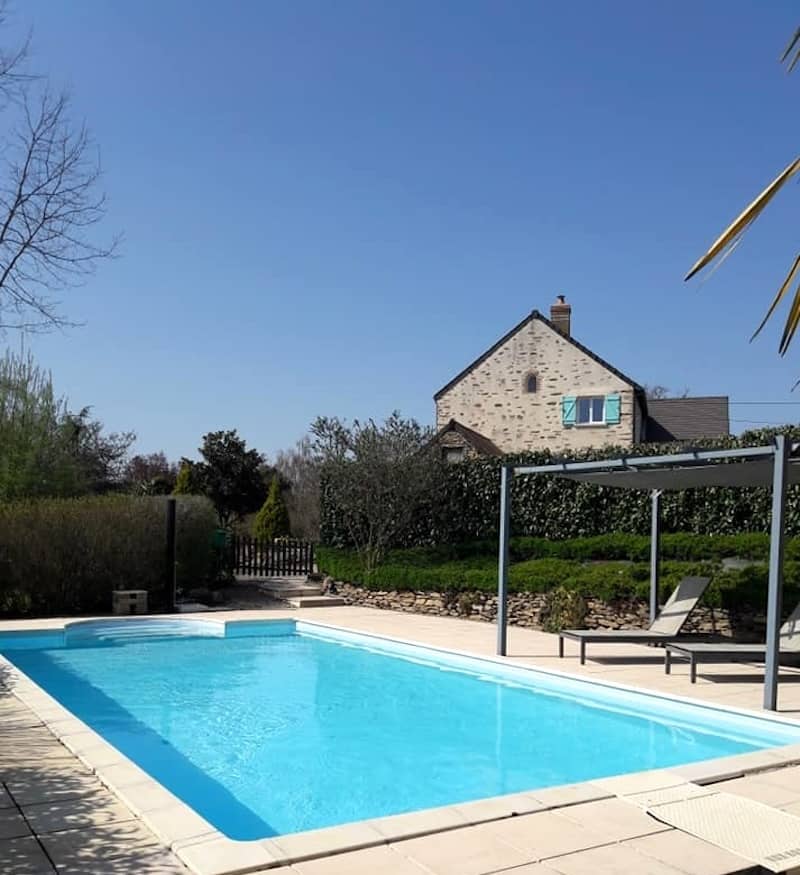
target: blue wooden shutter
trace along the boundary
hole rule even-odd
[[[606,395],[605,404],[605,422],[608,424],[619,424],[621,417],[621,398],[619,394]]]
[[[576,421],[576,411],[577,399],[573,396],[563,396],[561,400],[562,420],[562,425],[569,426],[575,425]]]

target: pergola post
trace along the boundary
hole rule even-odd
[[[497,654],[503,656],[507,654],[507,593],[509,558],[510,510],[511,486],[513,471],[509,466],[504,465],[501,469],[501,480],[499,536],[498,577],[497,617]]]
[[[773,467],[772,504],[767,610],[766,647],[766,659],[763,708],[770,710],[777,710],[778,683],[780,663],[780,637],[779,633],[782,603],[785,505],[788,462],[791,446],[784,435],[776,435]]]
[[[649,618],[651,624],[656,620],[659,608],[659,567],[660,545],[660,502],[661,490],[653,490],[651,494],[651,533],[650,566],[650,591]]]

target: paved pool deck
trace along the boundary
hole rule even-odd
[[[107,745],[103,746],[72,721],[14,693],[15,682],[9,677],[0,693],[0,872],[15,875],[66,873],[80,875],[143,875],[188,872],[216,875],[249,870],[281,875],[536,875],[584,873],[638,873],[698,875],[762,872],[754,863],[669,827],[645,813],[644,803],[655,794],[719,791],[740,795],[800,816],[800,745],[708,763],[606,779],[335,828],[263,841],[256,852],[254,843],[223,843],[203,830],[209,825],[173,803],[165,792]],[[743,664],[700,666],[697,684],[689,684],[688,666],[678,662],[668,677],[663,670],[663,651],[634,645],[595,644],[584,667],[568,641],[565,659],[558,659],[557,636],[512,626],[509,631],[509,661],[732,707],[760,711],[764,666]],[[354,607],[223,612],[195,615],[216,620],[299,619],[480,655],[494,656],[496,628],[487,623]],[[800,721],[800,669],[784,669],[781,674],[779,713],[787,719]],[[71,620],[0,621],[0,631],[60,627]]]

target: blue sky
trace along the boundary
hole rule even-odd
[[[433,393],[534,307],[546,312],[557,292],[573,303],[573,335],[635,379],[704,394],[729,394],[735,402],[800,402],[789,390],[800,374],[797,343],[783,361],[776,355],[780,319],[753,345],[747,340],[795,254],[798,189],[790,185],[731,259],[706,284],[681,282],[687,269],[726,223],[796,154],[800,74],[787,78],[776,58],[797,23],[795,3],[730,0],[699,2],[496,2],[405,0],[401,3],[319,0],[107,3],[102,0],[27,0],[17,6],[17,24],[34,27],[35,65],[72,92],[76,114],[85,117],[102,151],[110,208],[104,231],[125,233],[121,259],[105,264],[85,287],[64,295],[64,312],[85,327],[31,339],[29,345],[76,408],[89,403],[110,429],[135,429],[140,450],[192,456],[204,431],[232,427],[267,454],[296,441],[316,416],[382,417],[395,408],[428,423],[433,421]],[[800,405],[732,405],[733,426],[800,419]]]

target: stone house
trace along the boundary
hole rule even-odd
[[[550,319],[534,310],[435,394],[437,439],[445,459],[455,461],[474,455],[495,455],[541,449],[576,450],[612,444],[624,446],[647,441],[690,441],[729,433],[728,397],[720,396],[662,399],[647,399],[644,388],[571,336],[571,307],[561,295],[550,309]]]

